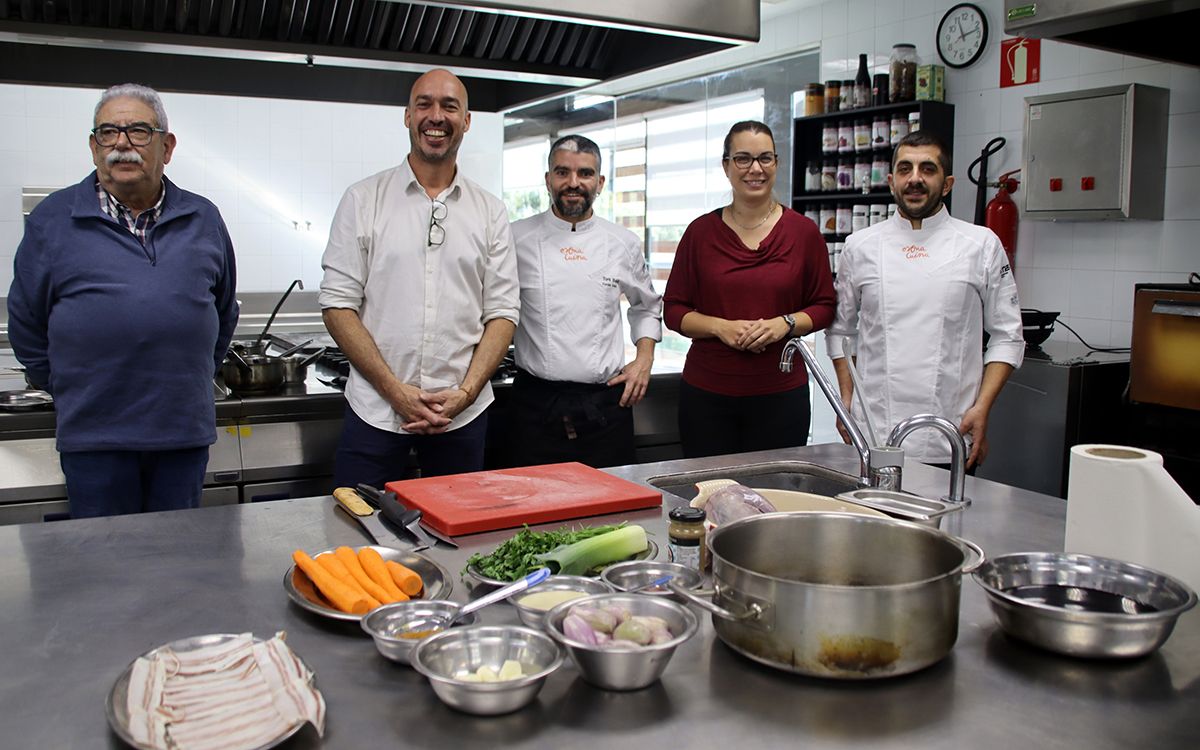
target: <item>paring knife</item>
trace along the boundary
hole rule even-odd
[[[433,533],[421,524],[422,512],[418,509],[407,509],[399,500],[396,493],[381,491],[367,484],[359,484],[357,488],[360,495],[371,504],[379,508],[384,517],[393,523],[407,529],[424,544],[431,547],[439,540],[457,549],[457,544],[442,535]]]
[[[334,490],[333,495],[338,504],[354,518],[368,535],[378,544],[399,549],[408,549],[409,545],[404,542],[386,527],[377,515],[376,510],[367,503],[351,488],[341,487]],[[427,548],[427,545],[412,548],[414,552]]]

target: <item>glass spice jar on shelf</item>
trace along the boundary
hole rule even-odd
[[[893,45],[890,59],[889,82],[889,102],[895,103],[915,100],[915,90],[917,59],[916,45],[904,43]]]
[[[825,112],[829,113],[840,111],[840,94],[841,82],[838,80],[827,80],[824,87]]]

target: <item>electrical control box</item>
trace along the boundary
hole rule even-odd
[[[1024,217],[1029,219],[1102,220],[1144,219],[1161,221],[1163,214],[1169,99],[1169,90],[1140,83],[1025,98],[1022,184]]]

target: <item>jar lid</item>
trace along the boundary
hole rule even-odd
[[[807,85],[807,90],[817,92],[823,91],[824,87],[821,83],[817,82],[813,82],[808,84]]]
[[[703,522],[706,518],[705,510],[684,505],[674,508],[669,513],[670,520],[688,523],[696,523]]]
[[[855,86],[855,81],[852,79],[844,79],[842,82],[842,86],[847,87],[851,87]]]
[[[893,45],[893,49],[902,48],[906,48],[915,49],[915,44],[911,43],[898,43]]]
[[[829,80],[825,82],[825,87],[840,88],[841,82],[838,80]]]

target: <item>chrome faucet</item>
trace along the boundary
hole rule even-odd
[[[782,372],[791,373],[793,366],[794,351],[799,350],[811,377],[815,380],[838,417],[846,427],[853,445],[860,457],[860,484],[865,487],[872,486],[871,457],[871,448],[861,429],[851,416],[837,392],[815,360],[813,355],[798,336],[787,341],[784,347],[779,365]]]
[[[961,504],[965,498],[965,462],[967,451],[964,439],[954,424],[945,418],[930,414],[921,414],[906,419],[897,424],[888,437],[887,447],[899,448],[904,439],[913,432],[919,429],[929,427],[939,430],[949,439],[951,450],[951,468],[949,502]]]

